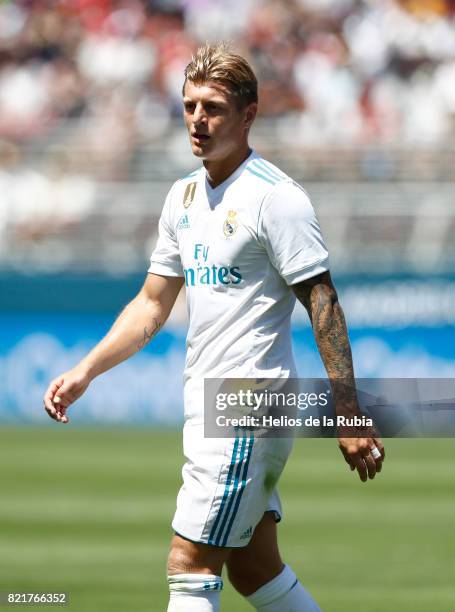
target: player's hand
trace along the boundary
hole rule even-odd
[[[380,438],[371,432],[370,435],[366,434],[365,437],[339,437],[339,447],[345,459],[352,471],[357,470],[361,481],[366,482],[368,478],[373,479],[377,473],[381,472],[384,459],[385,459],[385,452],[383,444]],[[380,454],[376,459],[372,454],[372,449],[377,448]]]
[[[85,392],[91,381],[86,372],[80,368],[76,367],[75,368],[61,375],[53,380],[50,384],[44,396],[43,400],[45,409],[49,416],[55,420],[62,423],[68,423],[69,419],[66,413],[69,406],[73,403]]]

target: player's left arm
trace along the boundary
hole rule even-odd
[[[329,272],[327,271],[297,283],[291,287],[296,296],[305,307],[309,315],[317,345],[333,389],[336,414],[348,417],[360,415],[356,394],[352,355],[344,314]],[[364,481],[375,476],[381,469],[385,454],[382,442],[373,431],[365,431],[363,437],[345,437],[349,433],[339,430],[339,447],[351,469],[357,469],[360,479]],[[375,445],[382,455],[375,460],[370,451]]]

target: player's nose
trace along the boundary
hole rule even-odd
[[[193,116],[193,120],[195,125],[199,125],[205,123],[206,123],[207,119],[206,113],[205,113],[203,105],[200,103],[198,103],[195,108]]]

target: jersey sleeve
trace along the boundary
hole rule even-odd
[[[317,275],[329,269],[328,251],[325,245],[316,215],[309,198],[303,189],[295,183],[287,181],[278,184],[266,197],[260,210],[258,222],[258,238],[265,248],[273,265],[289,286]]]
[[[180,276],[184,276],[177,240],[171,221],[171,200],[172,188],[167,197],[160,217],[158,230],[159,232],[157,244],[151,256],[148,272],[158,274],[164,276],[170,276],[175,277]]]

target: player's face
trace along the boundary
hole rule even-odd
[[[217,83],[209,82],[197,85],[187,80],[185,87],[183,100],[184,112],[184,119],[188,130],[193,154],[206,161],[222,161],[247,142],[248,132],[256,114],[257,104],[251,104],[247,107],[239,110],[234,97],[227,88]]]

